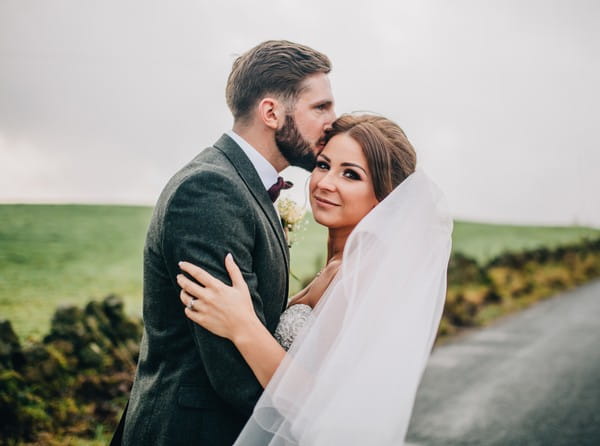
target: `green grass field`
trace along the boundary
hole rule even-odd
[[[542,247],[553,248],[575,242],[587,238],[600,238],[600,230],[583,227],[554,227],[520,226],[486,224],[467,222],[455,222],[453,234],[453,250],[464,254],[483,264],[504,252],[513,252]]]
[[[151,214],[150,207],[77,205],[0,205],[0,319],[10,319],[21,337],[39,337],[47,332],[51,316],[58,304],[83,304],[93,298],[98,299],[112,293],[123,296],[128,313],[139,314],[141,309],[142,251],[145,233]],[[506,250],[516,251],[539,246],[553,246],[573,242],[585,237],[600,237],[600,230],[576,227],[570,228],[524,227],[456,222],[454,234],[454,249],[483,262]],[[326,251],[326,230],[310,220],[306,230],[299,232],[292,248],[292,274],[300,278],[313,274],[324,260]],[[297,289],[300,283],[292,278],[291,289]]]
[[[21,336],[46,334],[50,318],[56,305],[72,303],[81,304],[93,298],[101,298],[111,293],[117,293],[123,297],[130,312],[140,312],[141,274],[142,249],[146,229],[152,210],[147,207],[56,205],[1,205],[0,213],[0,318],[12,320],[15,329]]]

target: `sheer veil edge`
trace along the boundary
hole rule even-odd
[[[262,395],[251,417],[235,444],[240,445],[397,445],[404,441],[417,389],[434,341],[443,309],[446,290],[446,273],[451,247],[452,221],[443,195],[421,170],[416,170],[361,221],[350,236],[346,246],[341,270],[311,315],[308,322]]]

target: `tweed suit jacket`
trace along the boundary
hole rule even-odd
[[[179,261],[189,261],[200,266],[222,281],[231,284],[224,266],[225,255],[231,252],[248,285],[257,315],[272,334],[286,305],[288,289],[289,251],[279,219],[266,190],[251,162],[237,144],[225,134],[215,144],[202,152],[169,181],[158,200],[148,231],[144,252],[144,298],[143,307],[144,329],[137,371],[126,413],[122,445],[231,445],[238,435],[262,392],[262,388],[236,348],[229,340],[214,335],[186,318],[179,297],[180,289],[176,282]]]

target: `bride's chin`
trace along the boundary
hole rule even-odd
[[[313,212],[313,217],[316,222],[317,223],[323,226],[328,227],[329,227],[329,219],[325,218],[317,212]]]
[[[325,215],[319,215],[319,213],[314,213],[313,216],[314,220],[319,224],[329,229],[330,229],[336,228],[344,225],[338,220],[340,219],[332,218],[326,218],[329,216]]]

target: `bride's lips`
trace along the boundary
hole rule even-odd
[[[341,206],[340,205],[340,204],[335,203],[320,197],[314,196],[315,201],[320,205],[327,207]]]

